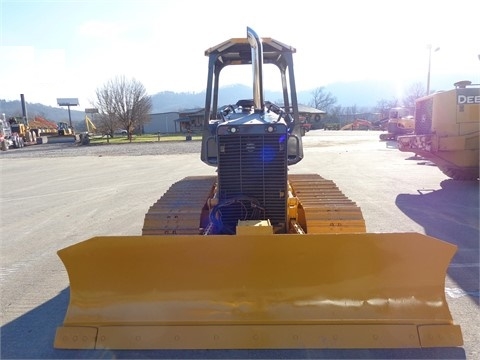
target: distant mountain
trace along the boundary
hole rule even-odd
[[[337,98],[337,105],[348,106],[371,107],[375,106],[380,99],[391,99],[394,95],[394,87],[391,83],[383,82],[363,82],[336,83],[325,86],[325,91],[330,93]],[[152,95],[152,113],[158,113],[198,108],[203,108],[205,105],[205,91],[197,93],[183,93],[163,92]],[[224,87],[222,87],[219,97],[219,105],[235,104],[240,99],[252,99],[252,90],[250,86],[239,84]],[[297,92],[297,97],[300,104],[308,105],[313,99],[313,94],[314,89],[307,91],[301,91]],[[283,102],[283,94],[279,91],[277,92],[264,90],[264,99],[273,102]]]
[[[151,113],[155,113],[176,112],[180,110],[200,108],[204,107],[205,97],[205,93],[191,93],[185,92],[177,93],[169,91],[166,91],[151,95],[152,104],[152,108]]]
[[[27,115],[30,119],[36,116],[40,116],[48,120],[55,122],[63,121],[68,122],[69,120],[68,108],[58,108],[36,103],[29,103],[27,100],[26,105],[27,111]],[[20,100],[8,101],[0,99],[0,114],[4,113],[7,118],[13,116],[22,116],[22,108]],[[70,111],[72,122],[83,122],[84,120],[85,112],[76,110],[71,106]]]
[[[386,99],[389,100],[395,97],[395,89],[394,84],[388,82],[368,81],[355,81],[357,82],[339,83],[335,83],[325,86],[325,91],[330,92],[337,100],[337,105],[348,106],[354,106],[366,108],[375,107],[378,101],[382,99]]]
[[[346,106],[354,106],[368,108],[374,107],[381,99],[389,100],[397,96],[401,97],[405,94],[396,94],[395,83],[382,81],[358,81],[354,82],[333,83],[324,86],[325,90],[337,98],[337,105]],[[152,113],[176,112],[183,110],[201,108],[205,107],[205,91],[197,93],[184,92],[178,93],[166,91],[151,95],[152,103]],[[38,114],[48,120],[56,122],[63,121],[68,121],[68,108],[60,108],[27,102],[27,110],[29,118]],[[218,105],[234,104],[240,99],[252,99],[251,87],[238,84],[222,87]],[[8,116],[22,116],[21,101],[6,101],[0,99],[0,114],[4,113]],[[435,85],[442,84],[439,88],[432,87],[432,91],[452,89],[455,81],[468,79],[477,81],[466,76],[462,78],[448,76],[435,79]],[[308,91],[298,91],[297,97],[300,104],[308,105],[312,101],[314,88]],[[265,90],[264,99],[274,102],[282,101],[282,93]],[[72,107],[70,111],[73,122],[84,122],[85,113]]]
[[[175,112],[173,111],[199,108],[203,108],[205,105],[205,100],[206,92],[204,91],[197,93],[176,93],[167,91],[155,94],[151,96],[152,100],[152,113]],[[222,87],[219,96],[219,105],[235,104],[240,99],[252,99],[252,90],[249,86],[239,84]],[[264,95],[265,99],[274,102],[282,98],[281,92],[277,92],[265,91]]]
[[[354,106],[368,108],[376,106],[379,100],[385,99],[390,100],[394,98],[403,98],[409,87],[419,81],[403,79],[403,84],[406,88],[402,89],[398,94],[398,85],[391,81],[368,81],[340,82],[329,84],[325,86],[325,90],[337,98],[337,105],[348,106]],[[434,81],[431,82],[431,92],[449,90],[454,88],[454,83],[463,80],[469,80],[477,84],[479,76],[475,76],[464,74],[462,75],[450,75],[436,76]],[[310,92],[310,99],[312,97]],[[426,83],[423,85],[426,87]]]

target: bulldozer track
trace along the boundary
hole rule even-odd
[[[207,199],[211,197],[216,181],[216,176],[191,176],[174,183],[156,203],[152,205],[145,216],[142,235],[197,235],[201,233],[200,227],[202,212]]]
[[[300,223],[307,233],[351,233],[366,232],[366,227],[361,210],[355,203],[342,193],[333,181],[325,179],[317,174],[290,174],[289,181],[295,196],[299,199],[300,205],[299,209],[300,217]]]
[[[325,179],[317,174],[291,174],[288,179],[295,195],[299,200],[300,224],[307,233],[345,233],[366,232],[365,222],[360,208],[351,200],[342,193],[333,181]],[[156,203],[152,205],[145,216],[142,235],[196,235],[202,233],[201,224],[202,213],[206,205],[207,200],[213,196],[217,176],[191,176],[174,183]]]

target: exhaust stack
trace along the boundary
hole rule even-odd
[[[21,102],[22,111],[22,115],[24,120],[24,123],[27,124],[28,118],[26,104],[24,96],[24,94],[20,94]]]
[[[247,35],[248,41],[251,47],[252,68],[253,72],[253,96],[254,106],[255,110],[263,110],[264,106],[263,91],[263,48],[261,40],[254,30],[248,27],[247,28]]]

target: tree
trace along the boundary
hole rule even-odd
[[[417,82],[412,84],[411,84],[409,88],[406,90],[404,95],[403,102],[404,106],[413,109],[415,106],[415,100],[421,97],[426,95],[426,91],[425,88],[421,82]]]
[[[392,108],[398,107],[400,106],[400,102],[397,98],[393,98],[389,100],[385,99],[380,99],[377,103],[377,104],[374,110],[380,114],[380,119],[385,119],[389,117],[389,110]]]
[[[109,142],[109,137],[114,136],[114,132],[119,128],[118,121],[114,113],[101,113],[99,116],[99,122],[98,120],[97,130],[103,135],[107,135],[107,142]]]
[[[127,130],[128,138],[131,143],[132,135],[135,129],[142,126],[149,121],[152,104],[151,99],[142,83],[134,79],[128,79],[124,76],[120,76],[110,80],[101,87],[96,90],[97,101],[95,105],[101,115],[101,122],[100,129],[107,129],[112,136],[116,129],[120,127]]]
[[[116,116],[113,104],[114,100],[113,91],[109,86],[105,85],[103,87],[96,90],[97,102],[96,100],[95,106],[98,110],[99,114],[98,129],[103,135],[113,136],[115,131],[119,126],[118,120]],[[108,142],[108,136],[107,139]]]
[[[312,91],[312,95],[313,97],[309,104],[309,106],[317,109],[322,110],[328,113],[331,108],[336,104],[337,100],[330,92],[325,92],[325,88],[323,87],[319,87]]]

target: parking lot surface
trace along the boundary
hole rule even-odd
[[[140,235],[145,214],[150,206],[176,181],[190,175],[215,175],[215,169],[200,162],[200,141],[189,141],[170,143],[131,144],[104,146],[77,146],[73,144],[47,144],[15,149],[0,153],[1,318],[1,358],[34,359],[97,358],[369,358],[478,359],[480,355],[479,263],[479,181],[458,182],[448,178],[433,164],[412,154],[399,152],[394,141],[383,142],[378,140],[379,132],[365,131],[318,131],[309,131],[304,138],[305,158],[298,164],[290,167],[290,173],[316,173],[335,182],[341,191],[361,207],[369,233],[416,232],[432,236],[457,245],[458,249],[448,269],[445,287],[447,300],[455,323],[461,325],[465,344],[459,348],[430,349],[336,350],[306,349],[281,350],[173,351],[113,351],[55,350],[53,344],[56,328],[62,324],[69,298],[69,279],[55,251],[98,235]]]

